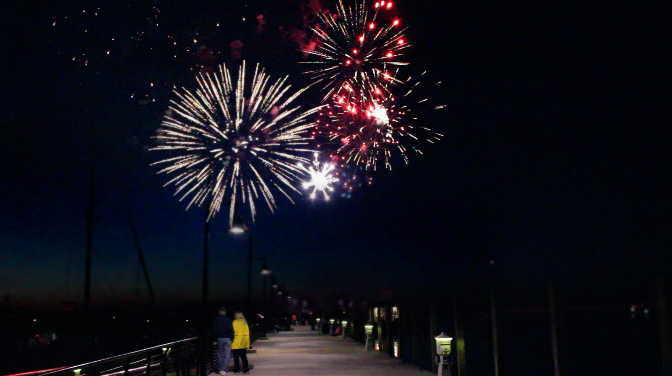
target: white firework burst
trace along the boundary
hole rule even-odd
[[[311,199],[315,199],[317,195],[317,192],[322,192],[326,201],[330,199],[328,194],[334,190],[332,184],[338,181],[333,172],[334,168],[334,163],[320,163],[318,159],[318,155],[316,152],[312,164],[307,167],[302,164],[297,165],[308,174],[310,178],[309,180],[303,183],[303,189],[312,189],[310,196]]]
[[[208,219],[212,218],[219,210],[223,203],[229,206],[229,221],[233,219],[233,210],[238,200],[247,203],[253,220],[256,212],[255,202],[261,197],[272,212],[277,208],[272,188],[282,193],[291,201],[290,191],[300,193],[293,183],[301,178],[304,173],[296,166],[297,162],[311,162],[305,154],[314,151],[310,147],[310,137],[305,134],[315,125],[308,119],[319,107],[303,111],[292,103],[306,88],[291,95],[285,78],[272,82],[269,76],[257,64],[250,83],[246,83],[246,71],[244,61],[238,71],[237,78],[232,79],[232,73],[222,64],[219,73],[201,74],[197,77],[198,87],[194,92],[184,89],[174,92],[179,100],[172,100],[170,109],[161,125],[161,132],[157,132],[157,146],[151,149],[172,153],[151,165],[168,164],[158,172],[175,175],[165,185],[176,184],[176,194],[181,194],[180,200],[191,197],[187,209],[193,204],[200,205],[208,203]]]

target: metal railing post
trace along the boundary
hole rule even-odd
[[[147,376],[151,375],[150,374],[151,368],[151,352],[148,352],[147,355],[146,361],[147,363],[146,368],[146,372],[145,372]]]
[[[125,363],[124,368],[124,376],[128,376],[130,365],[132,357],[128,357]]]

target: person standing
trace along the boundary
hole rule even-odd
[[[231,355],[232,341],[234,334],[233,326],[231,320],[226,315],[226,311],[225,307],[219,307],[219,316],[214,319],[214,333],[217,338],[217,365],[220,375],[228,375],[228,366]]]
[[[233,324],[234,335],[232,345],[231,347],[233,352],[234,362],[234,374],[240,374],[240,361],[242,358],[243,374],[249,374],[249,369],[248,360],[246,355],[246,351],[250,346],[250,336],[249,327],[242,312],[235,312]]]

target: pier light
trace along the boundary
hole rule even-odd
[[[443,331],[439,336],[435,337],[436,343],[436,351],[438,359],[438,376],[442,376],[443,372],[444,366],[449,366],[450,362],[448,359],[451,353],[451,347],[452,337],[447,336]],[[450,368],[448,368],[448,375],[450,375]]]
[[[451,343],[453,338],[446,335],[442,332],[439,336],[435,337],[436,343],[436,347],[437,355],[449,355],[451,352]]]
[[[370,339],[372,334],[373,326],[371,323],[367,323],[364,327],[365,327],[366,338],[365,347],[365,351],[368,351],[369,349],[369,339]]]

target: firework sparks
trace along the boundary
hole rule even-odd
[[[388,14],[393,2],[377,1],[372,10],[364,1],[355,3],[353,7],[344,5],[342,0],[338,2],[336,15],[325,13],[317,13],[325,28],[311,27],[320,42],[315,49],[303,49],[302,52],[314,56],[317,60],[304,62],[315,67],[307,72],[313,81],[324,86],[324,100],[333,95],[348,95],[369,99],[387,89],[389,83],[399,82],[389,70],[394,67],[408,64],[398,60],[402,55],[403,50],[409,46],[405,36],[405,28],[401,26],[399,19],[390,20]]]
[[[312,164],[307,167],[299,163],[299,167],[309,175],[310,179],[303,183],[303,189],[312,189],[310,196],[311,199],[315,199],[318,192],[322,192],[326,201],[330,199],[328,193],[333,192],[332,184],[338,181],[334,173],[335,163],[320,163],[318,159],[318,155],[316,152]]]
[[[408,78],[399,89],[405,89],[405,94],[397,99],[389,94],[377,100],[355,102],[350,98],[336,97],[334,103],[322,110],[314,134],[319,139],[323,140],[322,149],[328,149],[331,156],[337,158],[344,163],[363,166],[367,170],[376,170],[378,165],[382,162],[387,169],[392,169],[392,161],[395,155],[401,156],[405,163],[409,163],[408,151],[411,150],[423,154],[417,144],[419,140],[433,143],[440,140],[443,135],[423,126],[414,126],[418,119],[415,113],[424,111],[429,107],[433,109],[442,109],[444,105],[432,105],[428,97],[417,98],[417,94],[428,94],[422,90],[416,90],[420,84],[420,79],[426,73],[422,73],[417,80]],[[431,87],[436,87],[440,82]]]
[[[257,66],[248,86],[246,79],[245,62],[239,67],[238,78],[232,78],[231,72],[222,64],[219,74],[198,74],[198,87],[194,93],[184,89],[174,92],[180,101],[173,100],[156,137],[158,145],[152,149],[171,152],[170,156],[154,163],[168,165],[158,172],[175,175],[165,185],[176,184],[176,195],[181,195],[180,201],[191,196],[187,209],[192,205],[208,204],[208,219],[212,218],[219,210],[223,203],[229,204],[229,222],[233,217],[233,210],[238,200],[248,204],[253,220],[256,212],[255,202],[261,197],[273,213],[277,206],[271,187],[275,188],[292,201],[288,191],[301,192],[292,184],[304,174],[297,166],[297,162],[311,162],[303,154],[314,151],[309,146],[310,138],[305,135],[315,125],[307,119],[320,107],[301,112],[300,107],[290,105],[305,89],[289,95],[290,86],[285,84],[286,78],[272,82],[267,74]]]

